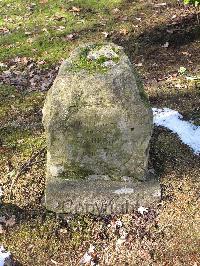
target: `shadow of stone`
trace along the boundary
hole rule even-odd
[[[198,23],[196,14],[189,14],[189,15],[171,23],[164,23],[157,26],[149,29],[149,28],[138,35],[132,34],[127,39],[123,39],[123,43],[120,36],[114,35],[112,39],[113,42],[119,45],[123,45],[125,51],[130,58],[135,52],[135,46],[133,45],[135,42],[139,43],[141,48],[145,47],[145,52],[148,53],[148,48],[159,45],[164,45],[167,41],[172,48],[177,49],[181,46],[200,39],[200,26]]]
[[[170,46],[171,46],[177,49],[181,46],[200,39],[200,26],[197,21],[197,17],[196,14],[191,14],[186,17],[181,18],[181,19],[176,21],[171,24],[162,24],[149,30],[144,31],[143,33],[138,36],[137,35],[137,40],[145,44],[150,45],[164,44],[165,42],[169,42]]]
[[[46,210],[45,208],[41,207],[37,209],[30,205],[31,206],[26,206],[26,208],[27,209],[18,207],[16,204],[0,202],[0,217],[5,215],[5,219],[8,220],[13,216],[15,217],[15,222],[14,224],[10,226],[6,226],[5,223],[1,222],[2,226],[3,224],[3,229],[5,226],[5,235],[1,242],[4,247],[9,251],[11,252],[11,255],[4,263],[5,266],[21,266],[25,264],[20,261],[17,258],[19,254],[12,254],[12,252],[7,245],[5,240],[8,236],[10,242],[10,238],[18,232],[20,232],[22,225],[22,229],[26,224],[30,229],[32,228],[36,228],[37,224],[43,225],[46,221],[50,219],[55,222],[56,216],[56,215]],[[24,240],[22,235],[21,240],[17,239],[19,242]],[[31,235],[29,232],[29,236],[31,239]]]
[[[117,34],[112,36],[111,38],[113,42],[124,47],[126,53],[133,63],[143,62],[143,66],[140,69],[146,80],[157,79],[166,75],[166,72],[172,72],[176,71],[176,74],[181,65],[185,65],[194,68],[197,66],[200,59],[198,40],[200,40],[200,25],[198,24],[196,14],[191,14],[182,18],[177,18],[177,21],[171,22],[166,22],[150,29],[148,28],[138,35],[132,34],[126,38],[121,38],[121,36]],[[183,52],[187,51],[189,56],[184,56]],[[192,64],[189,62],[192,57]]]
[[[26,206],[26,208],[21,208],[15,204],[9,203],[4,203],[3,201],[1,202],[0,203],[0,216],[10,217],[13,215],[15,215],[16,221],[16,223],[20,223],[29,221],[36,218],[41,217],[41,219],[43,219],[45,218],[47,213],[50,213],[43,207],[33,208],[33,206]]]
[[[197,125],[200,125],[200,115],[199,111],[200,99],[199,95],[198,88],[191,89],[193,90],[188,89],[187,91],[182,92],[178,90],[174,92],[171,88],[168,92],[158,92],[157,95],[153,96],[150,97],[150,101],[152,106],[161,107],[167,107],[175,110],[180,112],[183,116],[183,120],[190,121]]]
[[[194,154],[192,150],[186,145],[181,142],[177,135],[171,132],[167,129],[163,127],[155,127],[151,142],[150,151],[150,158],[152,166],[155,171],[156,175],[161,179],[170,174],[171,173],[175,173],[177,177],[182,177],[188,174],[192,178],[194,172],[198,172],[200,167],[199,156]]]

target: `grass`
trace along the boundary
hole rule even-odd
[[[98,217],[90,215],[69,217],[62,219],[47,211],[42,205],[45,185],[45,153],[40,154],[32,164],[16,179],[10,200],[10,185],[24,164],[39,150],[45,147],[45,138],[41,121],[42,117],[41,111],[46,93],[39,89],[33,90],[28,80],[31,75],[46,75],[79,44],[94,41],[103,42],[107,33],[107,40],[123,46],[130,59],[142,76],[145,90],[150,100],[152,106],[172,108],[181,112],[186,120],[191,120],[198,126],[200,119],[199,107],[200,101],[200,93],[199,80],[189,81],[186,76],[199,76],[199,39],[198,34],[199,26],[196,20],[196,12],[193,8],[187,9],[181,7],[174,1],[167,3],[167,7],[156,7],[155,4],[163,1],[147,2],[143,1],[85,0],[64,1],[43,0],[39,1],[5,0],[1,3],[0,18],[0,62],[6,65],[0,68],[1,72],[10,70],[10,80],[16,81],[16,86],[6,79],[0,86],[0,179],[4,192],[3,204],[0,205],[0,216],[5,216],[7,220],[12,215],[16,215],[16,223],[10,227],[3,224],[4,233],[0,235],[0,241],[13,255],[17,265],[68,265],[78,265],[81,258],[91,244],[95,244],[101,265],[196,265],[200,262],[199,237],[199,158],[173,134],[162,128],[155,128],[151,142],[150,165],[155,171],[161,182],[163,193],[163,201],[158,205],[150,207],[148,214],[141,216],[135,211],[128,215]],[[117,251],[116,242],[119,237],[119,230],[114,227],[115,219],[120,219],[128,234],[127,242]],[[28,73],[26,86],[21,85],[16,71]],[[35,61],[34,70],[29,70],[29,63],[23,64],[17,58]],[[187,69],[187,75],[180,75],[178,71],[182,65]],[[68,34],[75,34],[75,38],[69,39]],[[169,48],[162,47],[168,40]],[[177,18],[172,19],[175,13]],[[40,68],[46,68],[45,72]]]
[[[4,1],[1,10],[1,18],[0,25],[2,28],[4,33],[0,42],[0,61],[8,59],[16,56],[24,56],[31,57],[37,60],[45,60],[51,63],[58,62],[61,58],[66,57],[71,47],[71,42],[67,40],[67,35],[75,33],[78,35],[86,30],[95,28],[95,27],[98,22],[97,16],[106,16],[111,8],[119,6],[121,1],[118,0],[114,1],[73,1],[73,3],[61,0],[57,1],[50,0],[48,1],[34,1],[33,3],[21,1]],[[10,14],[8,20],[6,14]]]

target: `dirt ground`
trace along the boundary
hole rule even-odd
[[[191,121],[196,125],[200,125],[200,78],[190,80],[186,77],[200,77],[200,27],[198,19],[199,11],[191,7],[186,7],[174,1],[150,1],[138,0],[134,2],[130,0],[122,1],[103,1],[99,10],[94,1],[53,1],[63,5],[67,2],[67,9],[76,21],[85,19],[91,23],[82,28],[74,24],[66,36],[60,35],[54,37],[58,43],[66,37],[61,47],[55,45],[51,55],[49,48],[36,46],[29,58],[29,51],[22,53],[25,49],[21,43],[18,35],[13,35],[17,30],[11,28],[9,19],[16,20],[17,5],[24,4],[20,1],[4,1],[3,17],[7,24],[0,29],[3,38],[0,44],[2,49],[0,82],[0,185],[4,191],[0,206],[0,243],[12,253],[13,265],[80,265],[80,261],[91,244],[95,246],[95,251],[91,251],[91,261],[87,265],[137,265],[142,266],[187,265],[196,266],[200,265],[200,225],[199,198],[200,158],[174,134],[162,127],[155,127],[151,142],[149,166],[160,180],[162,191],[162,200],[154,206],[148,206],[148,211],[142,215],[136,210],[131,214],[106,216],[80,215],[58,217],[44,208],[43,203],[45,184],[45,167],[46,153],[44,133],[42,123],[42,108],[46,93],[54,80],[64,53],[66,54],[80,43],[87,41],[110,41],[123,46],[131,61],[141,76],[152,107],[167,107],[179,111],[187,121]],[[56,22],[52,27],[61,27],[62,14],[55,10]],[[50,1],[33,1],[45,11]],[[11,36],[9,47],[5,28],[10,28]],[[180,67],[186,67],[184,73],[180,73]],[[19,42],[17,48],[12,46],[14,42]],[[26,28],[21,29],[19,23],[19,30],[26,32]],[[27,2],[28,8],[35,7]],[[37,22],[30,22],[31,28]],[[29,40],[31,34],[25,34]],[[126,237],[122,238],[125,231]]]

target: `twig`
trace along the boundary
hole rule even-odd
[[[43,148],[36,152],[37,153],[32,153],[30,159],[24,163],[23,163],[18,172],[15,176],[14,178],[13,176],[12,182],[10,187],[9,200],[11,200],[12,194],[12,190],[14,185],[18,179],[23,173],[27,171],[27,169],[34,165],[35,164],[39,163],[45,160],[41,160],[35,161],[36,158],[46,151],[46,147],[43,147]]]
[[[200,24],[199,15],[197,12],[197,20],[198,26]]]

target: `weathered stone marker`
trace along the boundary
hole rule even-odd
[[[43,111],[43,123],[45,128],[47,140],[47,170],[46,193],[46,207],[58,213],[77,212],[109,213],[116,212],[127,212],[132,210],[136,204],[147,204],[159,198],[159,185],[157,181],[148,179],[147,168],[149,149],[149,143],[152,131],[152,113],[142,87],[128,58],[121,47],[111,44],[90,44],[77,48],[66,61],[62,63],[57,77],[47,96]]]

